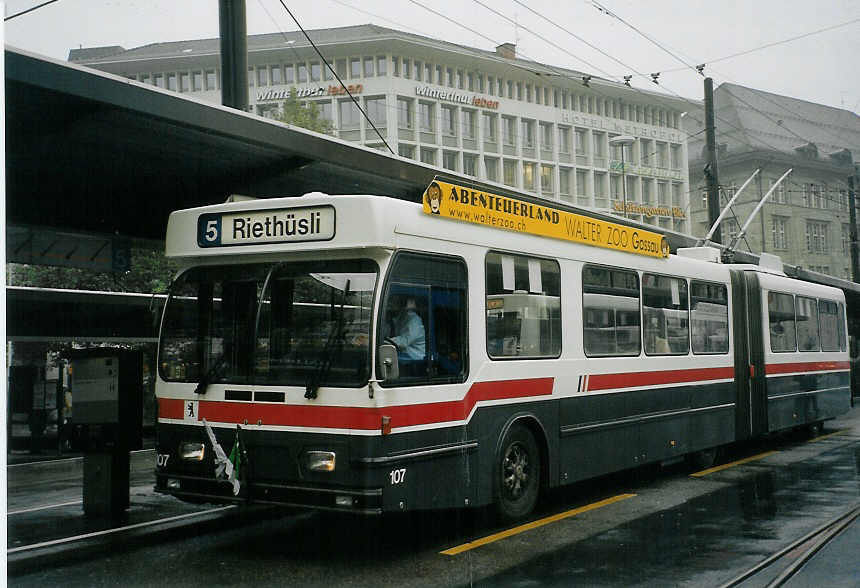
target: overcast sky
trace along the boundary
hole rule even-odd
[[[860,105],[860,78],[857,65],[860,54],[860,0],[521,0],[316,0],[308,1],[284,0],[305,29],[373,23],[492,51],[497,43],[517,42],[519,56],[615,79],[631,73],[638,86],[659,89],[637,75],[661,72],[659,80],[665,91],[697,99],[702,98],[702,78],[690,67],[703,62],[717,85],[725,81],[855,111]],[[7,44],[64,60],[70,48],[120,45],[128,49],[153,42],[218,37],[218,0],[61,0],[5,23],[5,39]],[[295,24],[277,0],[247,0],[248,34],[296,30]],[[850,24],[729,59],[720,58],[846,23]],[[6,16],[37,5],[44,0],[6,0]],[[435,15],[420,5],[424,5],[444,16]]]

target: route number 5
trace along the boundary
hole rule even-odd
[[[213,219],[207,221],[205,233],[205,239],[210,242],[215,242],[218,238],[218,219]]]

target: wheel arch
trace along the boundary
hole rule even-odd
[[[538,447],[541,462],[540,481],[540,487],[545,488],[549,487],[550,476],[549,443],[546,429],[539,417],[531,412],[521,412],[510,416],[501,429],[496,440],[496,446],[493,455],[495,464],[499,463],[503,449],[503,442],[510,429],[518,425],[527,428],[533,435]],[[495,493],[495,484],[498,484],[498,477],[493,475]]]

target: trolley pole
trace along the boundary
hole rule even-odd
[[[704,173],[707,185],[708,225],[715,228],[709,240],[716,243],[722,243],[720,226],[716,223],[720,213],[719,186],[715,129],[715,123],[713,89],[713,78],[707,77],[704,81],[704,98],[706,134],[707,162],[704,169]]]
[[[220,51],[222,72],[221,77],[222,105],[244,111],[249,109],[249,89],[247,77],[248,73],[246,13],[246,7],[245,0],[219,0]]]

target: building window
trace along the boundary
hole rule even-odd
[[[286,84],[291,84],[295,83],[295,66],[292,64],[288,64],[284,66],[284,78]]]
[[[523,188],[530,191],[535,191],[535,163],[523,163]]]
[[[168,73],[166,77],[167,77],[167,90],[177,91],[177,87],[176,74],[172,73]]]
[[[554,168],[550,165],[541,165],[541,192],[545,195],[551,195],[553,192],[553,174]]]
[[[565,168],[561,167],[563,168],[559,168],[559,192],[561,196],[570,196],[571,193],[570,188],[570,184],[571,172],[570,168]],[[569,200],[569,197],[564,199]]]
[[[446,85],[449,87],[454,87],[454,78],[453,69],[449,67],[447,68],[446,69]]]
[[[378,97],[374,98],[367,98],[365,104],[367,114],[370,120],[377,128],[384,127],[386,124],[386,99],[383,97]]]
[[[357,79],[361,77],[361,62],[360,58],[350,58],[350,75],[351,79]]]
[[[582,197],[588,197],[587,176],[587,170],[577,169],[575,177],[576,179],[576,192],[577,196]]]
[[[774,250],[784,250],[788,249],[786,225],[787,227],[787,218],[774,216],[772,219],[772,237]]]
[[[387,75],[387,60],[385,56],[377,56],[376,61],[377,76],[383,76]]]
[[[403,77],[409,79],[411,78],[411,62],[408,58],[403,58]]]
[[[787,202],[786,197],[785,184],[784,182],[779,184],[775,190],[771,193],[770,200],[772,202],[782,204],[786,204]],[[769,182],[769,189],[772,189],[776,182],[776,180],[772,179]]]
[[[203,71],[196,71],[192,73],[193,83],[193,91],[197,92],[203,90]]]
[[[671,169],[676,170],[681,169],[682,165],[681,150],[680,145],[674,144],[670,146],[671,161]]]
[[[436,65],[436,75],[435,79],[437,84],[441,86],[442,85],[444,85],[444,72],[443,74],[444,69],[442,65]]]
[[[444,135],[451,136],[456,136],[457,122],[456,107],[443,105],[441,106],[442,124],[442,131]]]
[[[299,63],[297,66],[297,79],[298,83],[308,83],[308,69],[306,63]]]
[[[534,121],[530,120],[522,120],[522,139],[523,143],[522,146],[529,149],[534,148],[535,137],[534,136],[535,129],[534,128]]]
[[[394,56],[393,58],[392,56],[393,68],[393,75],[396,77],[400,77],[401,73],[400,68],[400,57],[398,56]]]
[[[842,240],[842,250],[844,255],[850,255],[850,246],[851,242],[850,233],[850,225],[843,223],[841,232]]]
[[[487,181],[498,182],[499,180],[499,173],[498,166],[499,160],[496,158],[492,158],[484,157],[484,162],[486,177]]]
[[[421,162],[427,164],[436,166],[436,156],[437,150],[432,148],[426,148],[422,147],[420,151],[421,158]]]
[[[365,57],[363,60],[364,68],[363,72],[365,77],[374,77],[374,59],[371,57]]]
[[[323,80],[330,81],[334,79],[332,72],[334,68],[333,62],[329,61],[324,64],[322,69],[323,73]]]
[[[575,131],[575,147],[577,156],[584,156],[587,154],[586,139],[586,130],[578,128]]]
[[[434,116],[434,103],[419,102],[419,119],[420,131],[429,133],[435,131]]]
[[[512,80],[507,80],[506,85],[507,83],[507,97],[510,99],[514,99],[513,84]]]
[[[544,123],[540,123],[541,141],[541,148],[543,151],[547,151],[551,152],[553,147],[552,142],[552,124]]]
[[[279,85],[283,83],[283,71],[281,65],[271,66],[271,81],[272,85]]]
[[[180,92],[190,92],[190,76],[188,72],[183,72],[179,74],[180,84]]]
[[[456,70],[456,87],[459,89],[464,89],[464,74],[463,70]]]
[[[424,63],[424,81],[429,84],[433,84],[433,66],[429,63]]]
[[[511,146],[515,145],[516,140],[515,125],[515,117],[502,116],[503,128],[503,140],[505,145]]]
[[[360,121],[361,117],[360,112],[356,104],[351,100],[343,100],[339,102],[340,128],[342,130],[352,130],[360,128]]]
[[[443,160],[442,164],[443,168],[454,171],[457,171],[457,165],[458,153],[451,151],[443,151]]]
[[[813,253],[825,253],[828,251],[827,242],[827,222],[806,221],[806,239],[808,252]]]
[[[402,143],[398,145],[398,154],[402,157],[411,159],[415,159],[415,147],[416,146]]]
[[[463,153],[463,173],[466,175],[473,176],[473,177],[477,176],[477,156],[473,154],[469,154]]]
[[[608,196],[606,183],[607,181],[607,177],[605,173],[601,173],[595,172],[593,176],[594,188],[594,194],[595,198],[605,199]]]
[[[205,76],[206,74],[206,91],[212,91],[217,90],[217,78],[215,70],[207,70]]]
[[[516,187],[516,181],[517,163],[515,160],[505,159],[503,165],[504,180],[504,184],[509,186]]]
[[[405,98],[397,97],[398,123],[399,128],[406,129],[412,129],[413,123],[413,100]]]
[[[570,154],[570,127],[559,127],[559,152],[563,154]]]
[[[321,66],[320,62],[312,62],[310,65],[310,81],[317,82],[321,80],[322,73]]]
[[[465,109],[461,111],[463,132],[462,135],[465,139],[476,139],[476,111]]]
[[[496,123],[497,115],[488,113],[482,113],[484,141],[495,143],[497,139]]]

